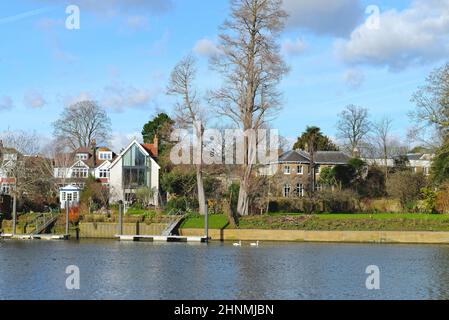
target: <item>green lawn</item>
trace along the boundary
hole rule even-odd
[[[314,215],[294,214],[272,214],[260,216],[241,217],[239,223],[239,228],[246,229],[298,230],[334,231],[449,231],[449,215],[409,214],[395,214],[382,213],[378,214],[318,214]],[[221,229],[227,227],[228,222],[226,216],[222,215],[213,215],[209,217],[209,227],[212,229]],[[181,228],[204,228],[204,217],[200,216],[190,216],[184,222]]]
[[[191,215],[186,218],[181,226],[181,228],[187,228],[185,229],[191,228],[196,229],[194,228],[199,228],[203,229],[205,226],[205,218],[204,216],[196,215]],[[227,217],[224,215],[209,215],[208,220],[209,228],[212,229],[222,229],[227,227],[228,223]]]

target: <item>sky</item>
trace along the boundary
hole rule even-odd
[[[220,78],[208,66],[209,57],[217,52],[219,28],[229,13],[229,0],[111,0],[107,1],[81,0],[19,0],[12,2],[0,1],[0,132],[7,130],[21,130],[34,131],[45,140],[52,137],[52,123],[58,118],[64,107],[80,100],[90,99],[98,101],[108,112],[112,121],[113,133],[111,147],[117,151],[135,137],[139,137],[144,124],[160,111],[171,113],[174,101],[165,94],[170,72],[179,60],[191,52],[198,58],[199,70],[197,86],[203,93],[220,85]],[[394,135],[404,140],[411,123],[407,114],[415,108],[410,98],[432,70],[444,64],[449,52],[449,0],[401,0],[397,1],[375,0],[284,0],[284,7],[289,15],[285,29],[279,39],[283,57],[291,69],[278,87],[282,93],[282,111],[271,125],[292,142],[309,125],[320,126],[325,134],[335,138],[337,115],[350,103],[368,108],[373,122],[387,115],[394,120]],[[80,10],[80,29],[70,29],[66,27],[68,5],[77,5]]]

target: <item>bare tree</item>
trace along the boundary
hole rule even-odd
[[[364,108],[353,105],[348,105],[343,112],[339,114],[339,120],[337,124],[338,138],[342,139],[349,147],[351,152],[353,156],[357,156],[357,151],[360,144],[367,135],[371,128],[371,124],[369,118],[368,110]]]
[[[277,90],[277,86],[288,69],[281,57],[280,50],[277,40],[284,27],[284,23],[287,15],[282,9],[282,0],[231,0],[231,18],[225,21],[222,28],[223,32],[220,36],[219,54],[212,60],[212,65],[223,77],[223,86],[210,94],[210,101],[217,107],[218,113],[230,118],[241,129],[246,132],[259,129],[269,118],[277,114],[280,108],[280,94]],[[249,191],[254,159],[250,156],[250,137],[244,136],[244,162],[241,175],[239,197],[237,209],[239,215],[249,215]]]
[[[93,140],[95,140],[99,143],[104,143],[109,140],[111,129],[111,122],[105,110],[100,107],[95,101],[81,101],[65,108],[60,117],[60,119],[53,123],[55,137],[59,140],[66,140],[70,148],[74,150],[81,147],[90,147]]]
[[[443,66],[435,70],[427,77],[425,85],[419,88],[412,98],[412,102],[416,103],[417,109],[409,115],[416,123],[417,127],[411,132],[413,137],[420,142],[424,142],[429,146],[435,148],[440,147],[442,143],[449,135],[449,62]],[[430,142],[429,139],[429,128],[433,130],[430,131]]]
[[[55,191],[52,187],[53,179],[53,174],[50,168],[50,164],[51,160],[39,155],[39,137],[34,133],[29,133],[21,131],[13,132],[9,131],[2,134],[3,145],[5,146],[0,164],[0,171],[4,172],[8,178],[12,179],[13,185],[10,192],[14,199],[20,199],[24,197],[32,198],[38,194],[42,196],[49,195]]]
[[[385,117],[373,124],[374,138],[376,143],[378,147],[381,151],[384,162],[385,172],[385,177],[388,178],[388,159],[390,155],[390,146],[391,136],[390,138],[391,133],[393,120],[387,117]]]
[[[180,101],[176,103],[175,110],[176,123],[182,127],[192,128],[197,139],[196,152],[197,162],[195,160],[197,184],[198,198],[200,214],[207,214],[206,200],[204,188],[202,163],[203,145],[204,121],[205,121],[204,110],[202,109],[194,83],[196,76],[196,60],[190,55],[180,61],[175,67],[171,74],[170,81],[167,90],[167,94],[180,97]]]

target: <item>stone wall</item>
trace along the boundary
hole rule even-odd
[[[258,240],[263,241],[289,241],[312,242],[332,242],[355,243],[403,243],[426,244],[449,244],[449,232],[401,232],[379,231],[312,231],[290,230],[253,230],[233,229],[217,230],[209,230],[209,235],[212,240],[223,241],[254,241]],[[185,236],[204,236],[204,229],[180,229],[180,235]]]
[[[79,238],[94,238],[113,239],[118,233],[118,224],[112,223],[80,223],[79,228]],[[148,225],[144,223],[123,223],[123,235],[161,235],[162,233],[168,225],[166,224],[152,224]]]

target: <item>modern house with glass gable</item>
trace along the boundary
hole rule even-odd
[[[153,144],[141,144],[136,140],[132,141],[111,164],[110,168],[110,201],[115,202],[122,201],[126,203],[132,203],[135,198],[136,191],[140,189],[147,189],[153,193],[153,205],[158,207],[159,189],[159,173],[160,167],[156,161],[158,154],[158,142],[156,137]]]

